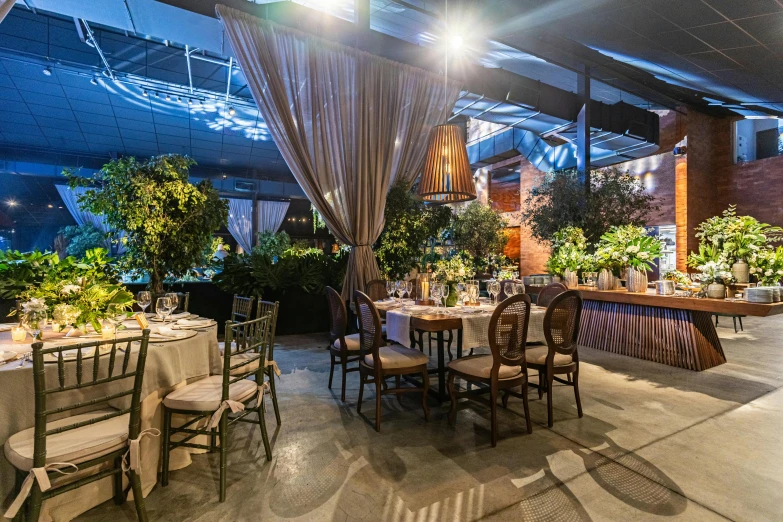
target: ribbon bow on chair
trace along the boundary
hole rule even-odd
[[[208,428],[214,428],[218,426],[222,417],[223,412],[230,409],[232,413],[237,413],[243,411],[245,408],[244,403],[232,400],[224,400],[218,409],[212,416],[208,425]]]
[[[273,360],[266,360],[265,363],[265,367],[272,367],[274,372],[277,377],[281,377],[281,371],[279,367],[275,361]]]
[[[79,469],[75,464],[69,463],[52,463],[40,468],[32,468],[22,484],[20,491],[4,515],[5,518],[11,519],[15,517],[29,495],[35,482],[38,482],[40,490],[44,492],[52,488],[47,471],[53,471],[65,475],[76,473]],[[71,468],[71,471],[65,471],[66,468]]]
[[[129,440],[129,448],[123,455],[122,464],[122,468],[124,472],[131,470],[136,471],[141,469],[140,441],[145,436],[160,437],[160,431],[154,428],[150,428],[140,432],[137,438]],[[128,459],[128,464],[126,464],[126,459]]]
[[[261,405],[263,413],[265,411],[265,407],[264,396],[267,392],[271,392],[271,387],[268,381],[265,381],[263,384],[258,386],[258,391],[257,402]]]

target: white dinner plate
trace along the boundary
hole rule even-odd
[[[14,359],[18,356],[18,353],[14,351],[0,351],[0,363],[2,363],[13,360]]]

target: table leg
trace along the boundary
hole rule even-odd
[[[409,333],[409,336],[410,348],[415,350],[416,346],[415,332],[412,328]],[[423,350],[423,345],[421,348],[422,352]]]
[[[444,349],[445,351],[443,331],[438,331],[437,334],[438,367],[438,383],[439,387],[438,392],[438,397],[441,402],[445,401],[448,397],[446,390],[446,371]]]
[[[462,357],[463,332],[460,328],[457,332],[457,357],[458,359]]]

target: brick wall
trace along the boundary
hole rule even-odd
[[[661,207],[659,211],[650,213],[646,221],[646,225],[670,225],[675,223],[675,168],[676,158],[670,151],[623,163],[617,164],[616,167],[640,178],[646,190],[656,198],[656,203]]]

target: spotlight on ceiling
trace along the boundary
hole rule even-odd
[[[13,207],[17,205],[17,203],[15,200],[11,199],[10,198],[7,202],[7,205],[11,207]]]
[[[144,97],[148,97],[149,95],[148,91],[143,89],[142,94]]]
[[[53,205],[52,204],[48,204],[47,207],[47,208],[51,208],[49,209],[53,208]]]
[[[193,101],[192,99],[188,99],[188,105],[193,105]]]
[[[236,113],[235,109],[233,107],[229,107],[228,112],[229,116],[234,116]]]
[[[464,42],[463,38],[458,35],[456,35],[451,37],[450,42],[451,48],[455,50],[459,49],[463,46]]]
[[[182,103],[182,99],[181,97],[177,97],[177,101],[178,103]]]
[[[51,68],[47,66],[42,71],[45,76],[51,76],[52,74],[52,70]]]
[[[168,101],[171,101],[171,97],[168,93],[165,98],[167,102]]]
[[[98,84],[98,83],[97,79],[93,77],[90,81],[91,84],[97,86]]]

